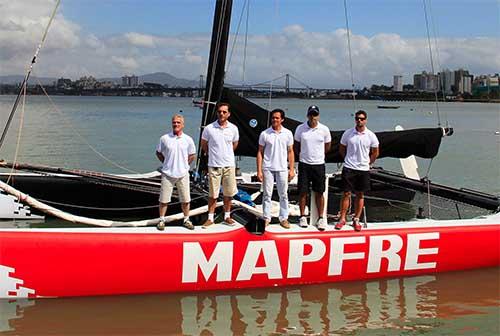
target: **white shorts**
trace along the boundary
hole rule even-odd
[[[187,174],[183,177],[179,178],[175,178],[167,176],[162,173],[161,180],[161,188],[159,200],[160,203],[170,203],[173,191],[174,185],[177,189],[180,203],[188,203],[191,201],[190,194],[190,185],[189,174]]]

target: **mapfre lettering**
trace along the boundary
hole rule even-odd
[[[436,268],[436,258],[427,257],[428,262],[419,262],[419,257],[425,255],[438,255],[439,232],[426,233],[408,234],[406,238],[406,247],[404,251],[404,238],[398,235],[388,235],[341,237],[333,237],[326,241],[317,238],[289,240],[288,250],[278,250],[275,240],[249,241],[246,247],[237,244],[237,248],[245,248],[243,259],[239,265],[234,265],[234,241],[218,242],[211,254],[206,255],[200,242],[184,242],[183,249],[182,283],[195,283],[201,281],[213,281],[217,282],[232,281],[250,281],[253,275],[264,274],[270,279],[297,279],[303,276],[303,265],[308,264],[313,265],[328,257],[328,263],[327,276],[341,276],[349,263],[355,260],[366,260],[366,273],[376,273],[381,272],[383,259],[387,261],[387,272],[432,269]],[[433,247],[425,248],[420,247],[422,241],[433,241]],[[263,261],[258,267],[257,263],[261,256]],[[287,272],[283,274],[285,264]],[[329,243],[329,254],[327,248]]]

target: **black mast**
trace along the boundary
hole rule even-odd
[[[218,103],[221,97],[224,83],[225,65],[230,25],[232,6],[232,0],[217,0],[215,10],[212,33],[210,52],[206,80],[206,85],[204,97],[200,134],[198,146],[198,156],[196,168],[197,173],[199,174],[206,169],[207,162],[207,158],[203,153],[201,149],[201,135],[205,126],[215,120],[215,104]]]

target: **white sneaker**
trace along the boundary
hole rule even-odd
[[[323,231],[326,229],[327,225],[325,218],[321,217],[317,220],[316,225],[318,229],[318,230]]]
[[[303,228],[307,228],[308,226],[308,222],[306,217],[305,216],[301,216],[299,220],[299,226]]]

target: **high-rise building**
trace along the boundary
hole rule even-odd
[[[471,93],[472,84],[473,76],[469,74],[468,70],[463,69],[459,69],[454,72],[455,76],[455,93]]]
[[[125,75],[126,76],[122,76],[122,87],[137,87],[138,85],[138,77],[134,75],[129,76]]]
[[[455,84],[455,74],[454,72],[449,70],[450,69],[443,69],[439,74],[440,85],[439,90],[443,90],[445,94],[449,94],[453,93],[453,88]]]
[[[417,90],[431,92],[437,89],[438,87],[438,80],[439,82],[438,76],[434,74],[428,73],[424,71],[420,74],[415,74],[414,77],[414,86],[415,90]]]
[[[402,92],[403,90],[403,76],[399,75],[394,75],[393,80],[393,91],[396,92]]]

